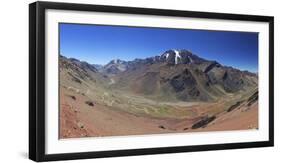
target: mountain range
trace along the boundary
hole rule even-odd
[[[210,101],[215,100],[229,93],[236,93],[257,87],[258,83],[258,78],[257,74],[246,71],[242,71],[231,67],[222,65],[216,61],[207,60],[198,56],[187,50],[169,50],[158,56],[155,56],[143,59],[135,59],[131,61],[125,61],[118,59],[113,60],[104,66],[98,65],[93,65],[86,62],[71,58],[61,57],[62,58],[61,62],[67,62],[71,65],[75,65],[76,69],[72,70],[76,73],[72,77],[77,76],[82,79],[86,77],[92,80],[98,81],[101,83],[109,83],[111,89],[119,89],[157,99],[171,101],[175,100],[186,101]]]

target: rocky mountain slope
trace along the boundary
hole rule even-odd
[[[60,56],[59,62],[60,78],[60,85],[69,89],[72,89],[82,91],[88,90],[90,88],[101,88],[105,87],[105,83],[110,81],[108,77],[102,74],[92,65],[86,62],[82,61],[72,58],[67,58],[63,56]]]

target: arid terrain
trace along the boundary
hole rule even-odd
[[[169,50],[159,56],[143,59],[136,59],[132,61],[113,60],[106,65],[102,66],[93,65],[76,59],[60,56],[60,132],[60,138],[75,138],[84,137],[107,136],[135,135],[169,133],[234,130],[258,129],[258,76],[252,73],[221,65],[218,62],[206,60],[186,50]]]

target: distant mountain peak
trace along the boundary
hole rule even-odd
[[[123,60],[118,59],[114,59],[112,60],[107,64],[102,67],[102,69],[100,69],[101,71],[111,75],[114,75],[124,71],[127,69],[127,62]]]
[[[119,59],[115,59],[111,60],[108,64],[122,64],[126,62],[126,61]]]

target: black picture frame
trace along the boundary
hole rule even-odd
[[[113,6],[93,5],[83,4],[61,3],[49,2],[35,2],[29,5],[29,159],[36,161],[52,161],[59,160],[82,159],[91,158],[112,157],[121,156],[144,155],[151,154],[172,153],[198,151],[218,150],[244,148],[265,147],[274,146],[274,113],[273,109],[274,97],[274,72],[273,68],[274,58],[274,18],[270,16],[244,15],[201,12],[157,9],[145,8],[121,7]],[[46,154],[45,151],[45,83],[45,33],[45,11],[48,9],[57,9],[73,11],[89,11],[102,12],[119,13],[132,14],[153,15],[200,18],[249,21],[264,22],[269,22],[269,98],[269,140],[260,142],[232,143],[226,144],[204,145],[172,147],[167,147],[144,149],[120,150],[91,152],[91,151],[80,153]]]

